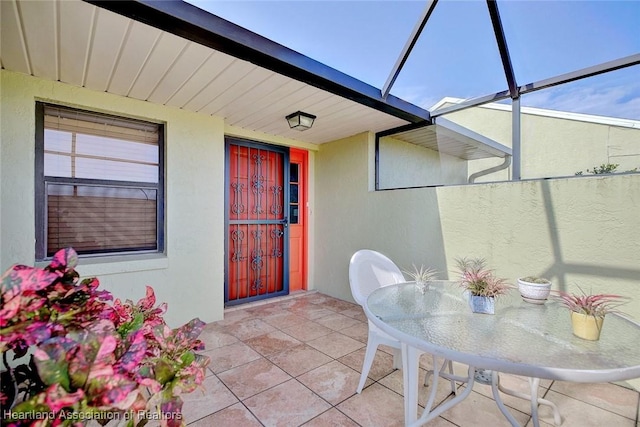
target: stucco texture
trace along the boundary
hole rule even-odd
[[[43,101],[166,123],[165,205],[166,253],[148,256],[82,258],[78,270],[82,276],[98,276],[103,288],[113,293],[115,297],[136,301],[145,294],[145,285],[153,285],[158,300],[170,304],[166,319],[172,327],[179,326],[196,316],[207,322],[223,318],[224,227],[224,124],[222,119],[61,84],[1,70],[1,107],[0,192],[3,201],[0,210],[0,266],[3,271],[16,263],[34,265],[34,170],[35,100]]]
[[[322,145],[316,156],[316,239],[315,276],[316,288],[340,298],[351,299],[348,278],[349,259],[356,250],[367,247],[388,254],[403,270],[415,263],[428,265],[442,272],[443,277],[452,277],[457,257],[484,257],[497,274],[515,284],[518,277],[535,274],[552,279],[555,289],[578,291],[577,285],[586,291],[619,293],[633,298],[623,311],[640,321],[640,174],[592,176],[400,190],[371,191],[370,178],[374,165],[371,155],[372,136],[363,134],[349,139]]]

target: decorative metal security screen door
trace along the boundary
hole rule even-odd
[[[288,294],[289,264],[288,224],[289,178],[285,171],[289,170],[289,154],[287,148],[264,145],[228,138],[226,144],[226,229],[225,304],[232,305],[282,295]]]

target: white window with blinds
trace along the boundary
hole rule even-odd
[[[161,252],[164,244],[163,239],[163,126],[159,124],[41,103],[37,103],[36,168],[36,259],[41,260],[49,258],[60,248],[73,247],[80,255],[93,254]]]

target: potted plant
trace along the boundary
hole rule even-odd
[[[456,261],[458,272],[460,276],[458,280],[459,285],[465,289],[469,295],[469,303],[472,311],[477,313],[494,314],[495,310],[495,298],[508,292],[510,286],[505,279],[499,278],[494,274],[493,270],[487,269],[486,260],[482,258],[458,258]]]
[[[613,294],[587,294],[580,288],[580,294],[573,293],[561,292],[559,294],[563,304],[570,310],[573,334],[581,338],[594,341],[599,339],[601,333],[605,315],[612,312],[618,312],[617,308],[628,301],[627,297]]]
[[[3,411],[3,427],[5,419],[11,426],[43,425],[80,426],[96,420],[102,426],[112,420],[127,421],[126,426],[142,426],[152,419],[164,427],[184,426],[181,395],[194,391],[203,383],[209,358],[196,354],[205,347],[197,338],[205,324],[197,318],[176,329],[170,329],[163,318],[167,307],[165,303],[157,305],[153,289],[147,285],[146,295],[137,302],[114,300],[109,292],[98,289],[99,283],[96,278],[80,279],[74,268],[77,263],[77,254],[70,248],[56,252],[49,266],[42,269],[17,264],[0,277],[0,351],[2,363],[0,401]],[[41,414],[46,414],[46,422],[35,422],[43,419]]]
[[[438,272],[436,270],[426,267],[422,264],[419,268],[414,264],[412,264],[413,270],[404,270],[403,272],[412,278],[416,283],[417,288],[421,293],[425,293],[429,282],[437,279]]]
[[[518,288],[524,301],[536,304],[544,304],[550,293],[552,283],[548,279],[535,276],[528,276],[518,279]]]

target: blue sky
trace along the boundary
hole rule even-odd
[[[367,1],[290,0],[272,1],[248,1],[188,0],[193,4],[381,89],[425,6],[427,1]],[[518,85],[524,84],[631,55],[640,53],[640,0],[604,1],[498,0]],[[481,0],[441,0],[392,89],[391,93],[427,109],[445,96],[468,98],[494,93],[507,88],[485,1]],[[522,98],[522,105],[640,120],[640,65],[527,95]]]

